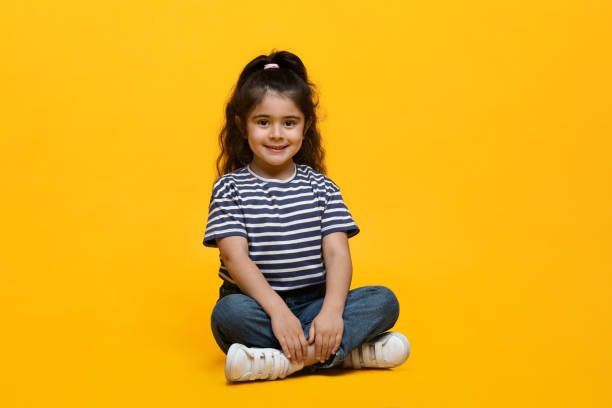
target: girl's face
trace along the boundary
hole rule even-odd
[[[291,99],[278,93],[267,92],[261,102],[253,108],[247,116],[246,132],[249,145],[254,155],[251,167],[254,171],[264,177],[285,179],[290,177],[294,172],[293,157],[301,148],[305,126],[304,121],[304,115]]]

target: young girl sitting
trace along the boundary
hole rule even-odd
[[[348,239],[360,232],[344,202],[337,185],[325,175],[324,154],[317,124],[315,86],[309,81],[304,63],[295,55],[285,50],[254,58],[242,71],[226,109],[226,122],[219,136],[221,152],[217,161],[219,176],[213,187],[204,241],[204,246],[220,248],[219,276],[223,281],[211,318],[212,335],[226,356],[225,374],[228,382],[283,378],[303,368],[312,371],[325,368],[395,367],[407,360],[410,350],[408,339],[398,332],[385,332],[393,327],[399,316],[399,303],[393,292],[384,286],[366,286],[350,290],[352,268]]]

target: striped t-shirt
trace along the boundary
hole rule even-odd
[[[242,236],[247,239],[250,259],[255,263],[274,290],[283,291],[313,285],[327,280],[322,255],[322,237],[333,232],[346,231],[349,238],[357,234],[359,230],[343,200],[338,186],[330,179],[306,165],[296,164],[294,175],[286,180],[267,179],[255,174],[248,165],[219,178],[214,184],[209,207],[208,219],[203,244],[208,247],[217,247],[215,239],[228,236]],[[220,257],[221,264],[218,273],[221,278],[235,284]]]

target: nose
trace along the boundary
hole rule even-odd
[[[283,131],[282,124],[277,123],[273,125],[270,134],[270,138],[273,139],[281,139],[283,136]]]

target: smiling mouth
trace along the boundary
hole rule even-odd
[[[269,150],[276,151],[283,151],[287,146],[269,146],[265,145],[265,147],[269,149]]]

